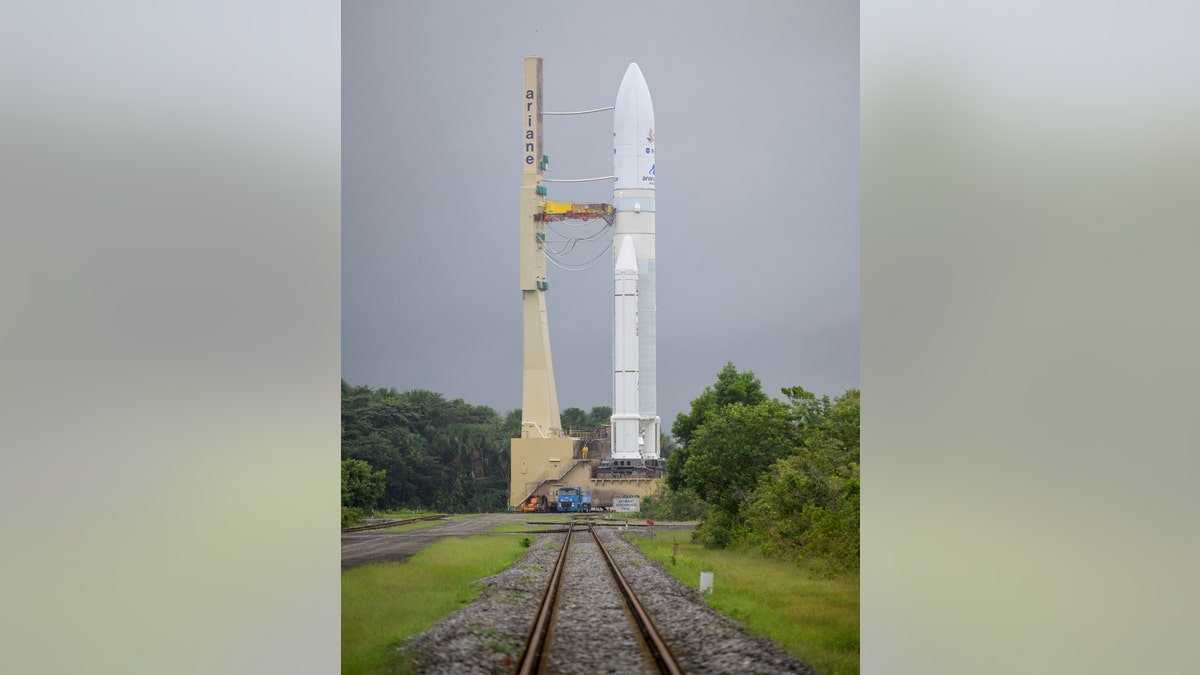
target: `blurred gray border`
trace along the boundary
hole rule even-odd
[[[339,352],[339,7],[337,3],[49,3],[8,3],[0,11],[0,163],[4,227],[0,229],[0,419],[6,463],[0,479],[0,517],[9,542],[4,556],[2,662],[12,672],[333,672],[339,667],[338,550],[328,533],[335,522]],[[1088,3],[866,4],[862,7],[862,385],[864,410],[863,673],[1185,671],[1198,598],[1191,479],[1195,472],[1196,314],[1197,61],[1190,34],[1197,17],[1190,3],[1145,3],[1117,11]]]

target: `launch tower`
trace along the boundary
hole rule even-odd
[[[515,507],[542,482],[550,478],[572,459],[573,440],[563,434],[552,363],[545,295],[548,289],[545,250],[545,223],[538,217],[545,212],[546,190],[541,178],[548,160],[542,152],[542,58],[528,55],[524,60],[524,92],[522,100],[522,152],[523,180],[520,190],[520,287],[523,297],[523,372],[521,437],[511,440],[511,472],[509,505]]]

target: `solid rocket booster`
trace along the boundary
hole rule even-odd
[[[640,456],[645,459],[659,459],[659,436],[661,423],[656,410],[656,311],[655,248],[655,150],[653,105],[645,80],[636,63],[631,62],[621,82],[614,107],[614,243],[629,239],[635,252],[639,291],[637,295],[637,343],[638,377],[637,397],[640,419],[639,437],[644,444]],[[613,456],[627,451],[614,435]],[[614,353],[614,389],[618,379]],[[636,443],[631,452],[638,452]]]
[[[640,434],[640,419],[638,388],[638,274],[635,247],[631,236],[623,236],[618,250],[614,274],[614,403],[612,419],[613,459],[640,459],[637,442]]]

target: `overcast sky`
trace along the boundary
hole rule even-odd
[[[343,4],[342,374],[352,384],[435,391],[503,412],[521,406],[521,294],[518,284],[518,196],[523,158],[520,115],[523,55],[544,57],[544,101],[547,112],[611,106],[628,63],[639,63],[653,99],[656,126],[658,335],[658,407],[665,431],[729,360],[758,374],[768,395],[795,384],[830,396],[859,385],[858,3],[836,2],[725,3],[700,7],[690,3],[403,3],[360,0]],[[560,408],[612,405],[610,253],[586,271],[549,270],[548,314]],[[611,111],[584,116],[544,118],[544,143],[552,164],[547,179],[611,175]],[[548,185],[550,200],[609,202],[611,182]],[[604,246],[579,244],[569,261],[582,262],[602,252]]]

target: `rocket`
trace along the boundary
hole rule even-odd
[[[613,458],[658,459],[661,421],[656,411],[655,158],[654,114],[651,98],[643,75],[636,63],[630,63],[618,89],[613,118],[614,172],[614,245],[614,276],[614,280],[621,277],[622,256],[629,250],[636,264],[636,320],[633,336],[636,347],[636,409],[638,417],[638,436],[631,442],[618,434],[618,389],[627,379],[620,369],[617,347],[625,337],[619,331],[630,329],[614,316],[614,383]]]

